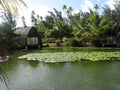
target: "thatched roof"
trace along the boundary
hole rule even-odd
[[[32,28],[34,27],[19,27],[15,29],[15,33],[19,35],[22,35],[27,36],[29,32],[31,29]]]
[[[31,34],[35,36],[40,36],[39,33],[38,33],[36,28],[32,27],[19,27],[15,29],[14,33],[21,36],[21,38],[27,38],[29,34],[30,35]]]

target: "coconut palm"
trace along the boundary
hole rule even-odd
[[[63,5],[62,9],[65,10],[67,9],[67,6],[65,5]]]
[[[91,32],[90,32],[93,38],[97,39],[103,37],[111,36],[113,33],[114,32],[116,31],[113,31],[116,26],[116,23],[112,20],[103,16],[101,17],[98,13],[94,12],[94,14],[89,16],[89,22],[88,26]]]
[[[89,13],[85,13],[81,11],[79,11],[81,12],[77,15],[74,14],[72,18],[73,20],[71,21],[74,29],[74,35],[78,37],[83,40],[86,39],[90,41],[90,43],[92,39],[92,41],[94,41],[106,36],[106,37],[109,36],[115,32],[114,29],[116,26],[116,24],[112,19],[108,18],[104,17],[106,16],[100,16],[98,12],[94,11],[90,11]],[[91,40],[89,39],[91,38]]]
[[[22,18],[21,17],[24,27],[26,27],[25,17],[23,15]]]
[[[98,4],[95,4],[94,7],[94,8],[96,12],[99,8]]]
[[[81,11],[79,13],[72,15],[73,16],[69,18],[70,20],[70,24],[72,24],[72,25],[74,29],[74,30],[73,34],[78,37],[81,38],[85,37],[84,36],[84,33],[89,31],[88,28],[88,14]]]
[[[58,9],[53,8],[54,12],[48,11],[48,12],[55,22],[60,21],[58,20],[63,21],[63,19],[62,12],[57,10]]]

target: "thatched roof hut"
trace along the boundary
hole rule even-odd
[[[28,48],[29,47],[33,47],[37,46],[38,48],[42,48],[42,45],[41,38],[36,28],[32,27],[18,27],[20,28],[16,28],[14,32],[14,33],[18,35],[15,37],[15,38],[22,48],[23,47]]]

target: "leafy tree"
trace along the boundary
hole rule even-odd
[[[10,24],[7,22],[5,22],[1,24],[0,27],[0,31],[3,36],[1,39],[2,43],[1,41],[2,45],[1,43],[2,46],[0,46],[1,47],[3,47],[7,49],[8,51],[13,49],[14,47],[15,49],[15,45],[16,43],[13,39],[14,36],[16,36],[16,34],[14,34],[14,29],[12,29]]]
[[[11,26],[12,28],[16,27],[17,22],[16,24],[17,19],[17,15],[15,14],[11,14],[7,11],[6,10],[1,12],[1,18],[5,21],[3,22],[8,22]]]
[[[116,28],[114,28],[116,33],[117,36],[117,34],[120,30],[120,1],[116,0],[115,1],[116,3],[114,5],[115,9],[113,10],[111,10],[109,6],[106,5],[104,8],[104,13],[103,11],[104,17],[105,15],[108,19],[108,17],[112,20],[116,22],[117,24]]]
[[[44,38],[45,36],[46,29],[41,21],[40,23],[35,25],[36,29],[37,29],[41,36],[41,38]]]

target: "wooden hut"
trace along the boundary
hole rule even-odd
[[[16,28],[14,32],[16,32],[14,33],[18,35],[15,37],[16,41],[20,44],[20,47],[23,47],[27,49],[30,47],[37,47],[41,49],[42,47],[42,45],[41,38],[36,28],[32,27],[18,27],[20,28]]]

